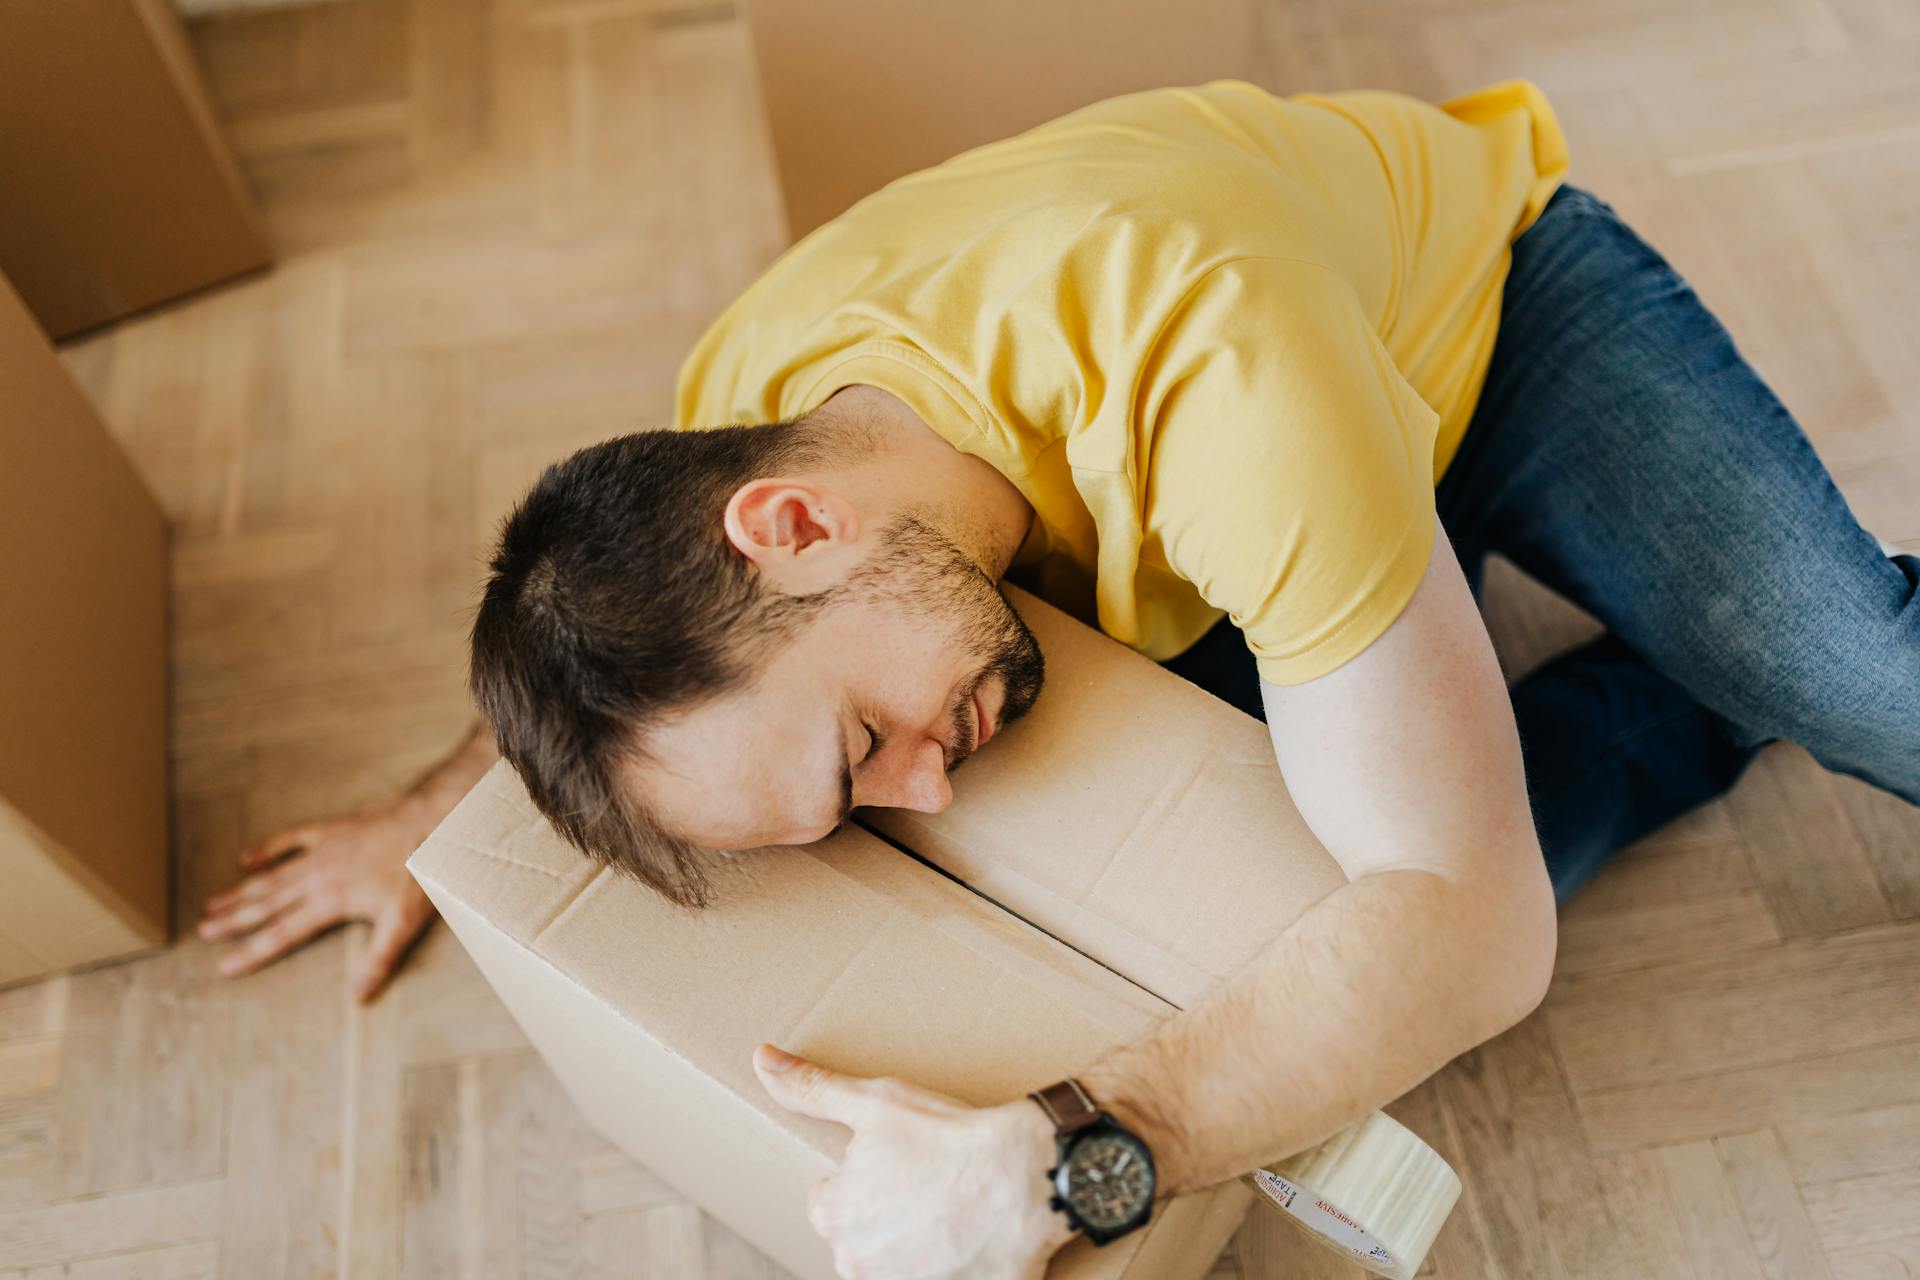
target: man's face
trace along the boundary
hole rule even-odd
[[[646,740],[655,761],[636,768],[636,781],[667,827],[706,849],[736,849],[815,842],[843,823],[850,807],[878,806],[940,811],[952,800],[947,775],[988,737],[1027,711],[1040,691],[1044,669],[1037,642],[991,580],[949,540],[925,525],[908,520],[853,576],[846,592],[774,653],[751,683],[659,725]]]

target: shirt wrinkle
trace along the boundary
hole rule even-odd
[[[688,354],[675,385],[675,428],[792,420],[852,380],[894,393],[959,450],[984,458],[1014,482],[1036,512],[1019,557],[1027,586],[1157,661],[1177,655],[1225,613],[1239,621],[1264,678],[1295,684],[1341,665],[1391,625],[1424,572],[1435,481],[1465,432],[1493,345],[1511,245],[1565,176],[1565,140],[1543,94],[1525,81],[1505,81],[1435,105],[1383,90],[1278,97],[1244,81],[1223,80],[1113,97],[886,185],[788,250],[722,312]]]

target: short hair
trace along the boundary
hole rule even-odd
[[[627,766],[648,761],[643,735],[664,717],[744,685],[781,642],[792,639],[841,589],[797,596],[775,590],[725,536],[725,505],[741,484],[876,449],[880,440],[864,422],[817,414],[793,421],[681,431],[643,431],[598,442],[548,467],[503,523],[470,635],[469,690],[535,804],[564,838],[591,857],[641,881],[682,906],[701,907],[709,902],[708,859],[691,843],[669,830],[620,777]]]

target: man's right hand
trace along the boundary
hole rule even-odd
[[[233,888],[208,900],[198,933],[208,941],[246,937],[228,949],[219,966],[222,973],[231,977],[254,971],[338,923],[360,919],[373,921],[372,936],[352,982],[356,999],[365,1002],[382,987],[408,949],[437,914],[427,897],[404,867],[407,858],[441,818],[418,794],[340,818],[295,826],[276,832],[241,854],[240,864],[250,874]]]

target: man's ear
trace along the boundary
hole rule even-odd
[[[776,587],[793,594],[810,594],[839,583],[850,566],[861,529],[859,514],[843,497],[822,485],[798,479],[774,477],[751,480],[733,493],[724,512],[725,533],[733,546],[768,575]]]

